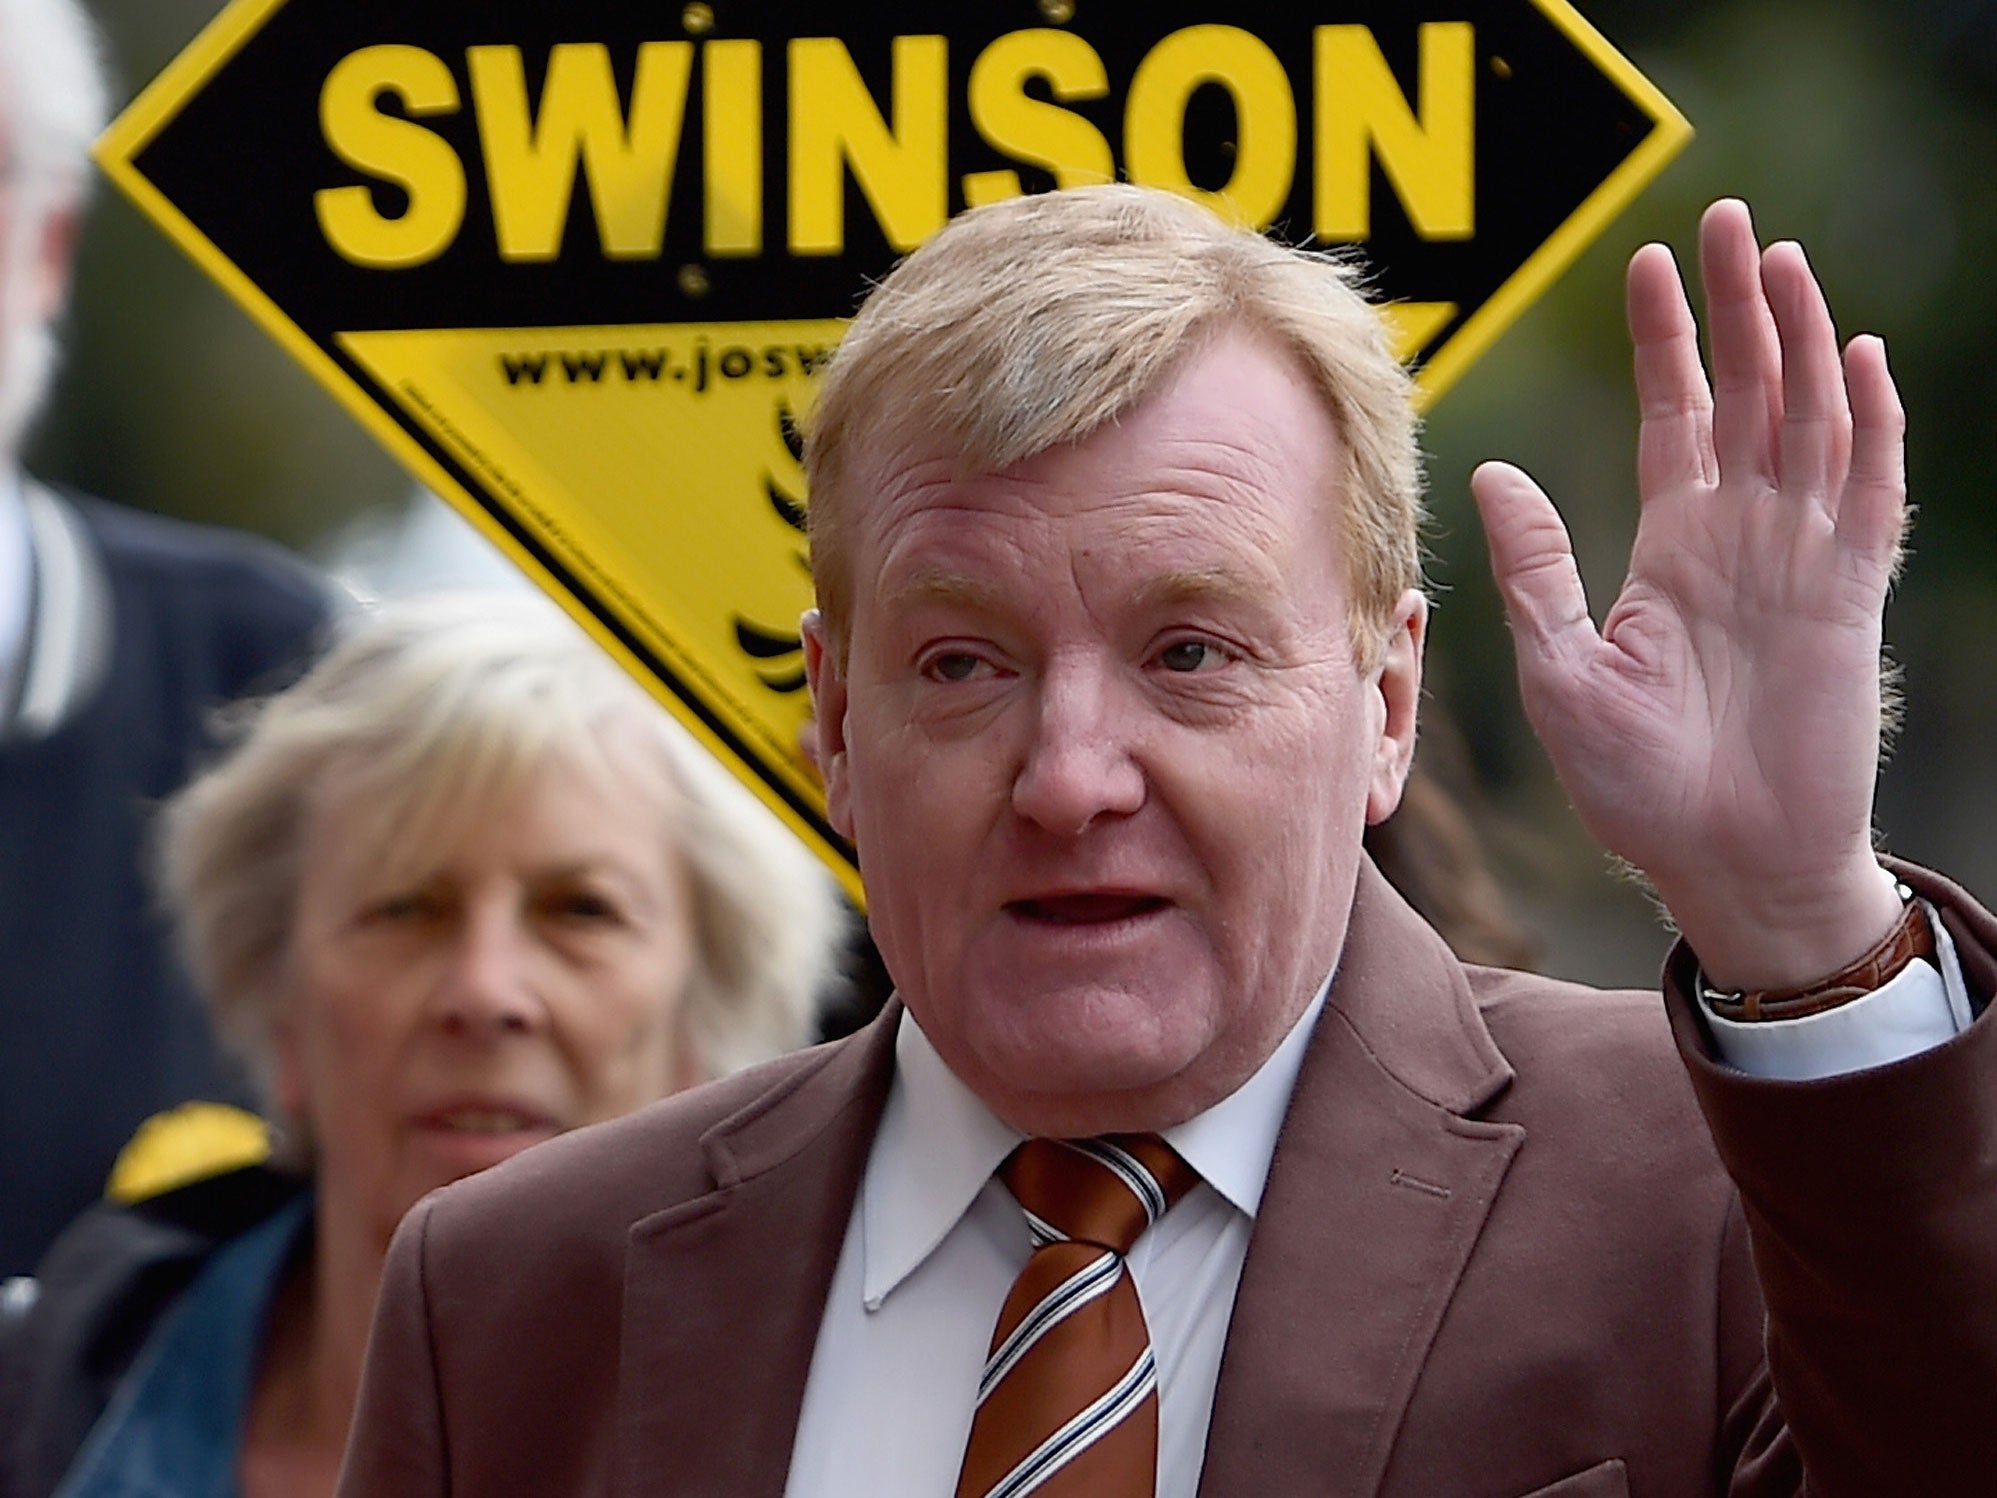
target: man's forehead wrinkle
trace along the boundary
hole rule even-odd
[[[1279,566],[1295,545],[1259,486],[1228,481],[1211,482],[1191,491],[1182,484],[1120,497],[1116,504],[1125,511],[1118,527],[1119,545],[1138,552],[1151,545],[1179,550],[1183,569],[1195,572],[1217,565],[1233,567],[1235,554]],[[1203,542],[1220,549],[1215,561],[1186,561],[1183,548]]]
[[[953,461],[948,455],[919,449],[898,449],[885,454],[861,473],[871,481],[872,492],[865,511],[878,521],[891,516],[897,507],[923,495],[944,492],[960,481]]]
[[[1155,449],[1167,456],[1183,452],[1195,467],[1211,465],[1223,470],[1247,469],[1259,474],[1267,472],[1271,466],[1268,461],[1277,434],[1260,421],[1252,419],[1240,430],[1187,432],[1170,429],[1156,440]]]
[[[1185,494],[1235,501],[1283,494],[1317,483],[1318,474],[1301,472],[1277,460],[1269,445],[1224,436],[1171,437],[1159,443],[1151,454],[1153,486],[1170,486]]]
[[[987,509],[995,491],[1023,501],[1018,507],[1024,513],[1040,509],[1032,497],[1048,487],[1045,479],[1031,471],[1007,470],[1001,490],[993,491],[987,482],[999,476],[975,471],[966,473],[957,458],[946,452],[919,451],[897,456],[874,466],[874,486],[865,513],[875,524],[893,527],[924,511]],[[965,494],[977,494],[977,499],[963,499]]]

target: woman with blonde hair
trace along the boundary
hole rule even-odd
[[[330,1493],[349,1421],[383,1255],[400,1216],[425,1193],[566,1130],[607,1119],[806,1040],[845,930],[835,886],[803,848],[589,640],[541,600],[498,594],[392,604],[363,616],[296,687],[244,710],[233,752],[164,808],[160,851],[165,897],[221,1034],[248,1062],[277,1119],[281,1167],[240,1170],[128,1208],[96,1208],[69,1231],[44,1263],[39,1300],[7,1333],[7,1380],[0,1388],[0,1490],[20,1498]]]

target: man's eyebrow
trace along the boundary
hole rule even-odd
[[[1145,609],[1168,608],[1175,606],[1250,601],[1266,598],[1274,585],[1273,577],[1251,575],[1247,571],[1228,568],[1201,568],[1167,572],[1148,578],[1135,589],[1132,599],[1138,607]]]
[[[1278,583],[1274,576],[1252,568],[1212,567],[1174,570],[1149,577],[1137,585],[1130,596],[1135,607],[1149,610],[1196,604],[1251,602],[1267,598]],[[884,608],[898,610],[939,607],[986,613],[998,613],[1006,606],[999,590],[987,581],[946,569],[926,569],[891,584],[878,595]]]
[[[960,573],[938,569],[925,569],[895,583],[881,592],[880,600],[884,608],[892,610],[907,610],[925,607],[950,607],[985,612],[996,612],[1001,605],[998,590],[988,583]]]

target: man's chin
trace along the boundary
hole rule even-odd
[[[1159,1132],[1184,1122],[1221,1100],[1228,1088],[1206,1089],[1184,1078],[1173,1079],[1127,1090],[1022,1091],[1007,1090],[981,1097],[1003,1121],[1030,1137],[1083,1138],[1109,1134]]]
[[[1210,1076],[1209,1035],[1193,1024],[1176,1031],[1159,1027],[1157,1011],[1148,1009],[1121,1024],[1097,1006],[1078,1011],[1070,1023],[1009,1029],[976,1046],[968,1064],[952,1068],[1006,1121],[1028,1133],[1072,1138],[1098,1133],[1154,1131],[1181,1122],[1225,1096],[1239,1080]]]

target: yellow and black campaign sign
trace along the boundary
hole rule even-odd
[[[1432,400],[1683,145],[1684,121],[1564,0],[1238,0],[1224,7],[1190,0],[878,0],[844,9],[793,0],[235,0],[108,131],[98,155],[108,173],[425,481],[455,502],[632,667],[859,890],[796,743],[807,714],[796,620],[809,599],[795,415],[865,286],[965,205],[1116,176],[1168,188],[1294,239],[1362,244],[1377,266],[1397,335]]]

